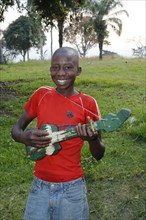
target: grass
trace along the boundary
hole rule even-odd
[[[76,85],[77,89],[94,97],[97,101],[103,116],[110,112],[116,113],[123,107],[130,109],[132,111],[132,115],[121,128],[114,132],[110,133],[102,133],[103,138],[106,148],[105,157],[100,161],[95,161],[91,156],[86,142],[82,152],[82,165],[84,170],[88,191],[88,197],[90,208],[90,220],[145,220],[145,203],[144,198],[145,184],[144,179],[145,165],[146,118],[144,105],[145,101],[145,60],[140,58],[132,59],[127,59],[120,57],[108,57],[101,61],[96,58],[87,58],[80,61],[83,68],[83,73],[77,78]],[[22,112],[24,104],[32,93],[39,87],[45,85],[54,86],[49,75],[49,69],[50,61],[32,61],[24,63],[22,62],[13,64],[3,65],[0,66],[1,72],[0,76],[1,80],[0,86],[1,90],[0,125],[1,138],[0,143],[1,152],[0,156],[1,170],[1,187],[0,220],[23,220],[23,213],[30,186],[33,178],[33,170],[34,162],[27,159],[23,145],[14,142],[11,137],[10,132],[12,127]],[[34,121],[31,126],[36,126]]]

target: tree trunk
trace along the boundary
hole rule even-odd
[[[50,33],[51,37],[51,58],[53,54],[53,26],[51,24],[51,29]]]
[[[40,33],[40,56],[41,60],[44,60],[43,47],[43,38]]]
[[[2,48],[1,46],[0,49],[0,64],[6,64],[6,59],[3,53]]]
[[[26,51],[23,51],[22,55],[23,57],[23,62],[25,62],[25,59]]]
[[[3,64],[3,59],[2,46],[0,44],[0,64]],[[1,43],[1,42],[0,41],[0,43]]]
[[[27,61],[29,61],[29,49],[27,52]]]
[[[103,41],[101,39],[99,42],[99,59],[102,60],[102,55],[103,45]]]
[[[62,47],[63,45],[63,29],[64,23],[64,19],[60,19],[59,21],[58,19],[58,23],[59,37],[59,47]]]

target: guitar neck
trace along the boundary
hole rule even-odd
[[[66,140],[71,139],[77,137],[78,137],[78,133],[76,127],[75,127],[61,131],[57,131],[52,133],[52,144],[60,142]],[[91,124],[87,124],[88,128],[89,127],[96,132],[103,127],[101,121],[95,121],[97,122],[93,122],[91,126]]]
[[[116,130],[128,119],[131,114],[131,111],[123,108],[116,114],[109,113],[102,119],[94,122],[91,120],[89,124],[86,125],[91,128],[94,133],[95,133],[99,130],[103,130],[107,132],[115,131]],[[76,127],[71,128],[66,130],[60,131],[54,130],[56,131],[52,132],[52,143],[56,143],[73,138],[78,137],[78,135]],[[53,126],[52,129],[53,131]]]

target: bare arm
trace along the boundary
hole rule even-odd
[[[101,133],[100,131],[96,134],[94,134],[92,130],[84,124],[83,125],[79,124],[78,123],[77,128],[78,134],[83,140],[88,141],[89,145],[90,151],[92,155],[96,160],[100,160],[104,155],[105,150],[104,143],[103,145],[101,137]]]
[[[12,130],[12,136],[15,141],[18,142],[28,145],[34,146],[38,148],[44,147],[48,145],[51,141],[51,137],[49,137],[49,133],[46,131],[41,130],[36,128],[37,129],[26,130],[25,132],[25,128],[29,125],[28,124],[33,120],[25,111],[21,116],[18,121],[14,126]]]
[[[89,140],[88,142],[89,142],[90,151],[93,157],[97,160],[99,160],[104,156],[105,148],[101,138],[101,132],[99,131],[96,137],[95,135],[93,140]]]

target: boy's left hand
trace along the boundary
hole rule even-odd
[[[96,139],[97,136],[98,138],[98,133],[95,134],[92,130],[93,129],[89,128],[86,124],[80,124],[80,123],[76,126],[78,134],[80,138],[86,141],[91,141],[95,139]]]

